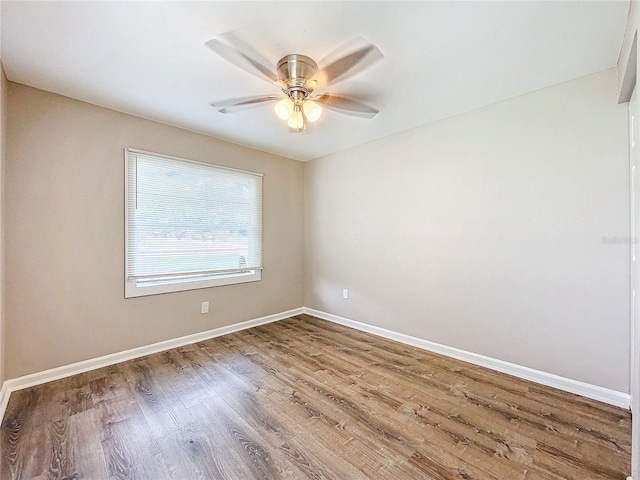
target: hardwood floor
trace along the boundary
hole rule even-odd
[[[508,480],[577,479],[625,479],[630,469],[630,413],[620,409],[303,315],[286,320],[115,365],[13,393],[1,428],[0,467],[1,479],[148,479],[153,480],[322,478],[341,479],[493,479]]]

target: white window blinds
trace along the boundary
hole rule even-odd
[[[128,282],[181,281],[192,278],[245,273],[262,268],[262,175],[127,149],[126,153],[127,165],[126,276]]]

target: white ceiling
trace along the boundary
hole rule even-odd
[[[629,5],[627,1],[389,2],[30,2],[1,1],[1,59],[9,80],[124,112],[167,123],[295,159],[305,161],[614,66],[621,46]],[[376,44],[386,57],[369,69],[324,90],[331,93],[356,96],[384,108],[372,121],[329,112],[303,134],[289,134],[284,123],[276,118],[270,106],[225,115],[218,112],[208,103],[235,97],[279,93],[277,88],[226,62],[204,46],[206,41],[231,30],[275,64],[284,54],[301,53],[318,60],[359,35]]]

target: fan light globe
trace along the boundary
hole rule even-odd
[[[285,98],[276,103],[274,109],[276,114],[280,119],[285,120],[289,120],[294,109],[294,104],[292,100],[288,98]]]
[[[290,128],[297,130],[301,130],[304,126],[304,117],[302,112],[299,107],[294,110],[289,118],[287,123]]]
[[[316,103],[310,100],[306,100],[303,105],[303,110],[305,115],[310,122],[314,122],[319,119],[322,114],[322,108]]]

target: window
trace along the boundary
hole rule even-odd
[[[254,281],[260,280],[262,265],[262,175],[130,149],[126,149],[125,238],[126,267],[125,298]]]

